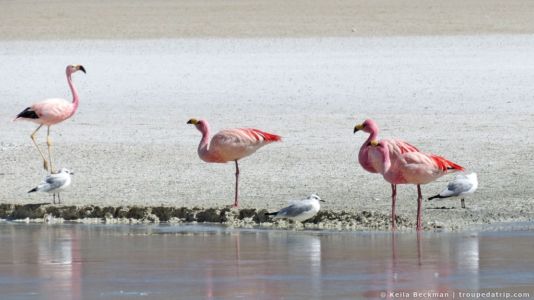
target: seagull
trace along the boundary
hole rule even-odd
[[[295,221],[301,222],[305,220],[309,219],[316,215],[320,209],[320,202],[326,202],[315,194],[311,194],[308,198],[298,201],[293,202],[292,204],[276,212],[270,213],[265,214],[268,215],[273,215],[275,219],[282,218],[286,218]]]
[[[449,182],[447,188],[446,188],[438,194],[427,199],[430,200],[440,198],[438,199],[453,197],[461,197],[461,204],[462,208],[466,208],[465,206],[464,197],[473,194],[477,190],[478,184],[477,173],[472,173],[466,175],[460,174],[455,177],[453,181]]]
[[[53,204],[56,204],[55,199],[56,193],[58,197],[58,204],[62,203],[61,202],[60,195],[60,191],[66,189],[71,183],[71,175],[75,174],[65,168],[61,168],[58,173],[51,174],[46,176],[42,182],[36,187],[29,191],[27,193],[38,192],[45,192],[53,194]]]

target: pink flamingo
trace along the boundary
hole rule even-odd
[[[250,128],[239,128],[222,130],[213,136],[210,142],[210,128],[208,122],[205,120],[190,119],[186,124],[193,124],[203,134],[197,150],[199,156],[203,161],[211,163],[225,163],[231,161],[235,161],[236,172],[235,195],[234,207],[238,207],[238,185],[239,173],[238,160],[252,154],[257,150],[262,147],[273,142],[281,141],[281,137],[277,135],[261,131],[261,130]]]
[[[378,139],[379,128],[375,121],[371,119],[367,119],[363,123],[359,124],[354,127],[354,133],[361,131],[369,133],[369,137],[367,139],[362,145],[359,152],[358,159],[361,166],[367,171],[371,173],[381,173],[383,166],[378,150],[371,146],[370,142]],[[393,155],[411,152],[420,152],[417,148],[404,141],[396,139],[383,139],[379,141],[388,146],[389,150]],[[391,211],[392,227],[393,231],[396,227],[396,214],[395,210],[396,204],[396,185],[391,183],[392,195],[392,206]]]
[[[35,103],[18,114],[13,121],[19,119],[28,120],[39,124],[36,130],[31,134],[31,138],[35,146],[39,152],[43,160],[43,165],[45,170],[50,170],[51,174],[53,169],[51,157],[51,148],[52,142],[50,138],[50,127],[71,117],[76,111],[78,107],[79,101],[78,93],[72,81],[71,74],[79,70],[86,73],[85,68],[80,65],[68,65],[66,68],[67,81],[71,90],[73,96],[73,100],[72,102],[62,99],[54,98]],[[50,163],[50,169],[48,166],[48,162],[40,149],[35,139],[35,136],[38,131],[43,125],[47,125],[47,136],[48,156]]]
[[[440,156],[418,152],[408,152],[404,153],[392,152],[390,147],[385,143],[373,140],[370,145],[377,149],[381,158],[382,168],[381,172],[385,180],[389,182],[393,185],[402,184],[416,184],[418,192],[417,222],[416,229],[421,231],[422,215],[422,195],[420,185],[429,183],[448,173],[458,171],[463,171],[464,168]]]

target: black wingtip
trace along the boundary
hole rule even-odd
[[[269,216],[278,214],[278,210],[277,212],[267,213],[264,214],[268,216]]]
[[[432,200],[437,198],[439,199],[443,198],[447,198],[448,197],[444,197],[438,194],[438,195],[433,196],[428,198],[427,200]]]
[[[19,118],[36,119],[40,118],[39,117],[36,113],[35,111],[31,110],[31,107],[27,107],[26,109],[19,113],[16,117],[16,119]]]
[[[33,190],[28,191],[28,193],[36,192],[37,191],[37,187],[35,188],[31,189]]]

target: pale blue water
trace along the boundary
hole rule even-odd
[[[258,230],[239,230],[218,226],[192,225],[171,226],[167,225],[88,225],[70,224],[52,225],[0,223],[0,299],[269,299],[344,299],[377,298],[395,291],[398,300],[412,298],[414,292],[428,293],[433,292],[457,299],[462,291],[489,291],[507,293],[527,292],[534,297],[534,232],[531,224],[520,224],[502,231],[474,231],[454,233],[388,233]]]

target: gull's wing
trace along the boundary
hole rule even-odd
[[[45,179],[43,183],[45,186],[46,190],[43,191],[49,191],[54,190],[61,187],[62,186],[66,183],[68,178],[62,174],[51,174],[53,175],[48,175]]]
[[[440,193],[441,196],[457,196],[462,193],[469,191],[473,186],[473,182],[472,184],[467,178],[456,178],[458,179],[454,180],[448,184],[447,189]]]
[[[294,203],[284,208],[279,211],[277,215],[279,217],[294,217],[299,215],[312,209],[314,207],[310,204],[306,203]]]

